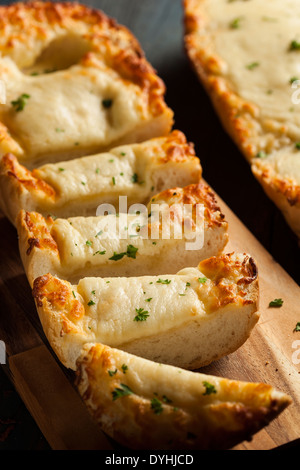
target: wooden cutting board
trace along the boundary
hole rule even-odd
[[[5,341],[9,363],[9,372],[17,390],[49,443],[53,449],[109,449],[116,448],[115,444],[103,434],[90,418],[86,409],[73,385],[74,377],[58,363],[51,350],[43,333],[36,311],[29,286],[22,267],[18,252],[16,231],[5,218],[1,216],[0,225],[2,240],[0,252],[1,260],[0,274],[1,280],[0,288],[3,311],[0,318],[0,340]],[[237,251],[250,253],[258,262],[260,283],[260,308],[261,318],[248,341],[236,352],[202,369],[203,372],[233,379],[268,383],[291,396],[294,403],[265,429],[255,435],[252,441],[240,444],[236,449],[272,449],[300,438],[300,363],[300,333],[294,332],[295,326],[300,320],[300,289],[284,270],[274,261],[270,255],[223,202],[218,198],[229,225],[230,241],[225,252]],[[269,302],[276,298],[282,298],[284,302],[282,308],[269,308]]]

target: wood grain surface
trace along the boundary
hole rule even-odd
[[[300,318],[300,257],[297,241],[285,222],[281,214],[263,192],[262,188],[254,179],[247,163],[223,130],[206,94],[191,70],[183,50],[181,0],[105,0],[82,2],[101,9],[130,28],[140,41],[147,56],[167,85],[167,102],[175,112],[175,127],[185,132],[189,140],[194,142],[197,153],[201,160],[206,180],[227,204],[221,203],[230,227],[230,243],[225,251],[239,251],[251,253],[258,263],[261,289],[260,308],[261,318],[250,339],[235,353],[213,364],[201,371],[236,379],[267,382],[293,397],[293,404],[267,428],[256,435],[252,442],[240,444],[239,449],[270,449],[300,439],[300,365],[293,364],[292,358],[296,351],[293,347],[295,341],[300,340],[300,334],[293,331]],[[4,217],[0,217],[1,244],[0,249],[0,291],[1,297],[0,312],[0,340],[5,342],[10,362],[10,372],[21,397],[52,448],[107,448],[113,444],[103,436],[89,419],[72,386],[72,375],[59,365],[48,346],[37,315],[29,286],[19,258],[16,231]],[[65,394],[69,399],[69,405],[76,403],[74,412],[83,424],[81,428],[72,431],[72,415],[70,411],[64,422],[60,416],[66,405],[58,399]],[[270,300],[282,297],[284,305],[279,309],[268,308]],[[16,435],[13,431],[6,439],[8,449]],[[89,445],[81,434],[90,431],[92,437]],[[60,383],[60,394],[52,384]],[[37,441],[31,448],[41,447]]]

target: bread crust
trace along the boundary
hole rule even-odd
[[[110,154],[104,153],[93,156],[84,157],[67,162],[63,162],[53,165],[48,165],[30,171],[20,164],[14,154],[6,154],[0,161],[0,208],[15,226],[17,214],[22,210],[39,212],[46,217],[50,214],[61,217],[83,216],[95,216],[97,207],[102,203],[112,203],[116,205],[119,203],[119,195],[128,195],[128,204],[148,202],[150,197],[163,189],[180,183],[184,185],[200,182],[202,171],[200,160],[195,153],[193,144],[188,142],[184,134],[177,130],[173,130],[168,136],[151,139],[142,143],[118,147],[110,150]],[[115,159],[116,155],[121,154],[124,161],[127,157],[125,153],[137,152],[136,161],[141,167],[140,181],[135,185],[136,195],[129,193],[128,187],[119,186],[119,179],[116,178],[115,185],[110,188],[110,195],[107,187],[96,186],[94,179],[89,186],[89,178],[95,178],[95,169],[92,175],[89,167],[98,165],[99,176],[102,177],[101,169],[108,158]],[[70,182],[64,180],[65,173],[60,176],[61,167],[68,167],[73,173],[74,179]],[[74,190],[71,194],[65,190],[67,183],[78,189],[78,195],[74,196]],[[83,195],[82,179],[85,183]],[[109,186],[113,180],[109,177]],[[136,171],[133,163],[132,172]],[[138,183],[144,181],[143,185]],[[86,162],[91,162],[89,166]]]
[[[291,403],[290,397],[276,391],[268,385],[234,381],[185,371],[174,367],[153,363],[101,344],[87,344],[77,362],[77,387],[92,416],[107,434],[121,444],[134,449],[160,450],[179,449],[201,450],[218,449],[227,449],[250,437],[266,425]],[[214,389],[213,393],[207,394],[204,387],[209,383]]]
[[[285,178],[275,171],[275,167],[271,168],[270,163],[257,157],[264,148],[270,128],[265,130],[260,118],[260,105],[245,100],[233,90],[233,86],[228,76],[228,69],[230,65],[219,56],[214,49],[210,35],[209,26],[213,20],[208,15],[205,9],[206,0],[184,0],[185,48],[191,64],[210,97],[224,127],[249,162],[254,175],[262,185],[266,193],[282,212],[291,228],[299,238],[300,234],[300,221],[299,217],[300,205],[300,186],[290,178]],[[287,153],[290,153],[291,142],[286,143],[285,133],[287,132],[284,123],[278,123],[278,129],[274,130],[274,135],[279,141],[281,148],[286,148]],[[294,144],[298,141],[294,140]]]
[[[259,318],[258,309],[258,275],[254,260],[247,255],[226,254],[219,257],[213,257],[200,263],[198,268],[187,268],[170,277],[169,286],[162,286],[158,277],[124,278],[82,279],[76,287],[65,281],[48,274],[35,279],[33,286],[33,294],[44,331],[51,345],[61,362],[67,367],[74,369],[76,361],[84,344],[90,342],[101,342],[149,359],[191,369],[198,368],[234,351],[246,341]],[[136,295],[141,290],[147,290],[152,299],[146,305],[150,318],[143,322],[132,321],[132,312],[137,311],[136,306],[143,302]],[[116,296],[120,296],[123,312],[117,328],[115,320]],[[177,303],[183,291],[185,296],[182,303]],[[168,297],[168,288],[172,290],[172,297]],[[93,291],[93,303],[89,300]],[[112,320],[114,326],[112,331],[110,325]]]
[[[66,35],[81,38],[88,50],[78,59],[77,64],[87,71],[91,68],[102,72],[107,70],[117,80],[136,86],[140,99],[141,124],[139,128],[129,130],[124,135],[119,143],[139,141],[152,137],[167,134],[171,129],[173,122],[173,112],[167,106],[164,100],[165,86],[145,57],[138,41],[128,29],[107,16],[102,12],[74,2],[58,3],[34,1],[23,3],[19,2],[11,5],[0,7],[0,50],[3,58],[10,58],[20,70],[30,69],[34,62],[52,42]],[[14,139],[10,136],[9,127],[5,122],[0,122],[0,151],[2,155],[11,152],[21,159],[30,167],[31,163],[26,155],[28,150],[19,142],[19,135]],[[149,124],[148,132],[142,121]],[[112,146],[111,141],[106,144]],[[76,50],[76,44],[72,47]]]

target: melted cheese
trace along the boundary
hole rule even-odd
[[[0,75],[6,84],[7,104],[1,107],[0,118],[23,149],[18,157],[29,167],[32,161],[49,158],[53,161],[69,157],[68,155],[83,155],[97,149],[101,149],[109,146],[114,142],[120,141],[149,119],[149,111],[141,89],[136,85],[120,78],[115,71],[103,67],[103,69],[73,65],[69,69],[33,76],[23,74],[9,57],[0,58]],[[17,112],[11,102],[17,100],[23,94],[29,95],[23,110]],[[106,107],[102,100],[112,100],[110,107]]]
[[[131,194],[143,201],[151,191],[151,174],[147,167],[151,165],[151,159],[144,155],[139,160],[132,147],[126,146],[110,151],[110,153],[105,153],[94,155],[56,164],[48,164],[34,171],[35,176],[45,181],[56,189],[57,197],[54,205],[64,206],[67,202],[77,200],[85,200],[94,198],[108,193],[111,195],[125,194],[130,198]],[[138,175],[135,183],[134,175]]]
[[[201,274],[196,267],[183,275],[172,275],[156,277],[149,276],[132,278],[86,278],[80,281],[77,287],[77,291],[87,305],[92,300],[94,304],[86,307],[86,315],[83,320],[84,324],[84,329],[105,344],[119,345],[141,337],[157,334],[157,325],[160,325],[160,332],[166,331],[171,327],[176,328],[197,317],[201,317],[206,315],[203,305],[196,292],[196,288],[199,283],[197,279]],[[134,321],[140,308],[149,315],[145,321]],[[167,284],[158,283],[159,279],[171,281]],[[190,287],[186,287],[187,282],[191,283]],[[178,294],[185,294],[183,297]]]
[[[208,33],[213,44],[213,48],[222,61],[222,75],[228,80],[233,91],[247,102],[251,102],[259,108],[259,122],[261,127],[258,131],[260,135],[260,147],[271,155],[269,162],[281,176],[290,178],[300,185],[300,153],[294,149],[293,143],[300,141],[300,104],[293,104],[293,97],[299,100],[299,87],[292,88],[291,79],[300,77],[300,50],[289,50],[293,40],[300,41],[300,3],[296,0],[257,0],[228,2],[227,0],[210,0],[200,4],[209,19]],[[239,23],[237,28],[229,27],[235,19]],[[285,146],[285,151],[276,152]]]

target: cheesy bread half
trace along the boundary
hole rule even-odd
[[[253,173],[260,182],[268,195],[281,210],[291,228],[300,238],[300,107],[299,103],[300,69],[300,5],[298,1],[264,0],[238,1],[218,0],[185,0],[185,21],[186,31],[185,42],[188,55],[196,71],[208,93],[226,129],[250,163]]]
[[[129,213],[110,214],[96,217],[80,217],[54,220],[50,217],[45,218],[39,213],[21,211],[17,219],[17,226],[21,258],[30,284],[38,277],[48,273],[55,275],[72,283],[77,283],[82,277],[99,276],[132,276],[157,275],[162,272],[175,273],[186,266],[197,266],[201,260],[221,254],[228,240],[227,225],[211,190],[203,183],[182,188],[169,189],[151,199],[145,212],[137,214]],[[184,212],[185,207],[189,208],[188,214]]]
[[[258,275],[254,260],[247,255],[237,254],[228,254],[202,261],[197,268],[185,268],[175,275],[105,278],[83,278],[76,286],[49,274],[39,277],[34,281],[33,292],[42,326],[50,344],[61,362],[68,368],[75,369],[77,360],[85,343],[92,342],[100,342],[152,360],[190,369],[196,369],[234,351],[246,341],[258,319]]]
[[[87,344],[77,364],[77,387],[89,411],[104,432],[121,444],[129,448],[166,450],[173,449],[215,450],[228,449],[247,439],[264,427],[281,413],[291,402],[290,397],[273,389],[270,385],[237,381],[183,370],[179,368],[152,362],[101,344]]]
[[[17,158],[11,154],[5,155],[0,162],[0,206],[11,222],[15,224],[16,217],[21,209],[39,212],[45,216],[51,214],[58,217],[95,216],[98,206],[103,203],[112,204],[118,208],[119,204],[119,196],[127,196],[127,202],[129,206],[135,203],[147,203],[151,196],[165,189],[200,182],[202,170],[199,158],[195,156],[195,152],[192,144],[187,142],[184,134],[179,131],[174,131],[169,135],[137,144],[122,146],[112,149],[108,152],[79,158],[71,161],[48,164],[34,170],[30,171],[18,162]]]
[[[6,89],[6,102],[0,108],[0,154],[13,153],[28,169],[47,162],[61,161],[78,156],[93,154],[119,144],[136,142],[168,134],[173,124],[173,113],[164,102],[165,86],[146,59],[138,42],[128,29],[118,24],[101,12],[73,2],[57,3],[35,1],[0,7],[0,78]]]

